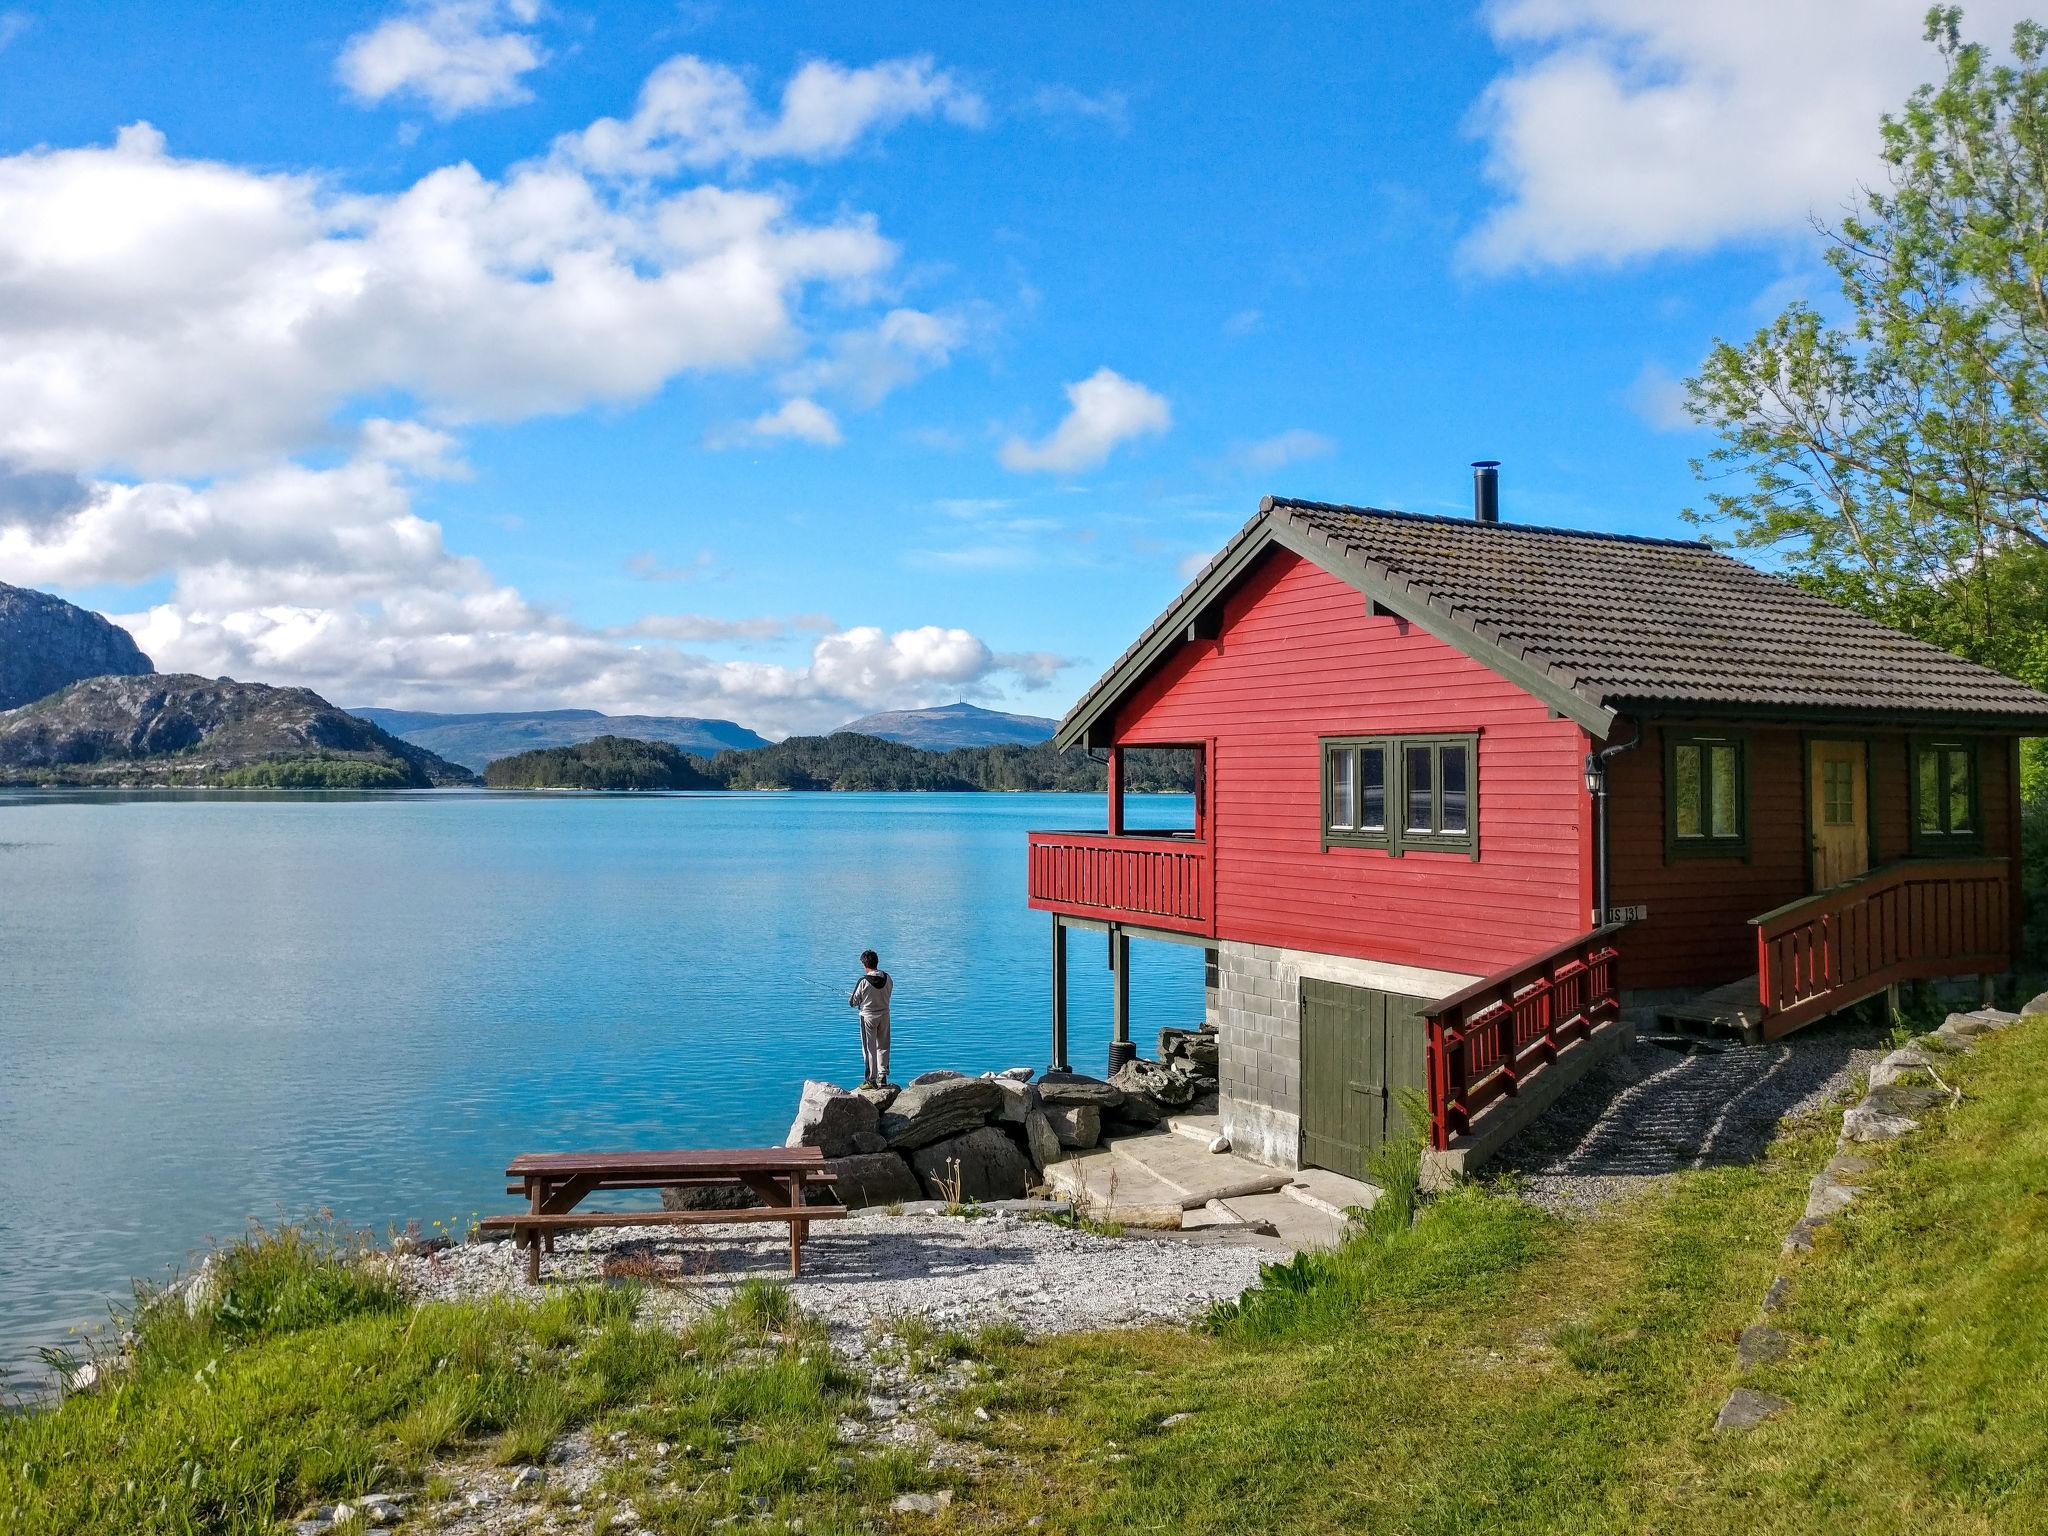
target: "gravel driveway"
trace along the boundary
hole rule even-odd
[[[1680,1050],[1645,1042],[1596,1068],[1502,1151],[1490,1170],[1521,1175],[1526,1198],[1551,1210],[1588,1209],[1682,1170],[1749,1162],[1759,1157],[1782,1120],[1843,1095],[1882,1052],[1882,1026],[1839,1021],[1817,1025],[1771,1045],[1721,1050]]]
[[[861,1355],[870,1323],[912,1313],[937,1326],[970,1329],[1006,1320],[1037,1334],[1190,1319],[1216,1300],[1235,1297],[1256,1280],[1260,1264],[1275,1257],[1269,1247],[1203,1234],[1114,1238],[1005,1212],[973,1217],[874,1211],[814,1225],[804,1251],[804,1274],[790,1285],[798,1306],[828,1322],[836,1346]],[[782,1227],[700,1226],[653,1236],[632,1229],[563,1234],[544,1263],[543,1284],[600,1277],[609,1257],[613,1271],[639,1269],[678,1282],[651,1288],[649,1311],[687,1314],[719,1301],[748,1276],[786,1277],[788,1248]],[[408,1287],[423,1298],[527,1293],[522,1256],[511,1243],[482,1243],[398,1261]]]

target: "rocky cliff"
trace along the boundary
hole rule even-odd
[[[153,673],[153,665],[125,630],[99,615],[48,594],[0,583],[0,710],[9,710],[39,699],[82,679],[107,675],[128,676]]]
[[[177,675],[95,676],[23,706],[0,712],[0,782],[119,785],[152,784],[359,788],[423,787],[474,782],[470,772],[340,710],[309,690]]]

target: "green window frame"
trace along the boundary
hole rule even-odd
[[[1478,735],[1433,735],[1335,736],[1322,739],[1322,847],[1375,847],[1397,857],[1410,850],[1458,852],[1478,858]]]
[[[1915,738],[1910,742],[1909,803],[1910,849],[1916,855],[1980,851],[1983,845],[1980,743],[1968,738]]]
[[[1666,860],[1686,857],[1749,858],[1748,736],[1740,732],[1664,732]]]

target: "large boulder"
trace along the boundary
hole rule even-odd
[[[1024,1154],[1006,1133],[991,1126],[982,1128],[911,1151],[909,1161],[932,1199],[979,1201],[1020,1198],[1030,1183],[1031,1167]]]
[[[663,1189],[659,1195],[664,1209],[681,1211],[733,1210],[755,1207],[761,1204],[761,1195],[739,1183],[723,1183]]]
[[[1108,1082],[1081,1074],[1069,1072],[1047,1072],[1040,1077],[1036,1085],[1042,1101],[1047,1105],[1088,1105],[1101,1109],[1113,1109],[1122,1102],[1122,1091]]]
[[[1063,1148],[1071,1150],[1084,1150],[1094,1147],[1100,1141],[1102,1113],[1095,1105],[1047,1105],[1044,1111],[1045,1118]]]
[[[1110,1081],[1129,1099],[1134,1096],[1147,1097],[1166,1110],[1178,1110],[1191,1104],[1197,1093],[1191,1076],[1156,1063],[1135,1059],[1118,1069]]]
[[[827,1160],[826,1168],[841,1204],[851,1208],[907,1203],[924,1198],[924,1191],[916,1175],[902,1157],[890,1151],[855,1155]]]
[[[867,1099],[828,1082],[806,1080],[795,1117],[785,1140],[785,1147],[811,1146],[820,1149],[827,1158],[844,1157],[858,1150],[854,1138],[878,1130],[879,1108]]]
[[[879,1128],[892,1149],[907,1152],[979,1128],[1002,1108],[1003,1092],[993,1081],[955,1077],[928,1083],[914,1083],[903,1090],[880,1120]]]
[[[1040,1097],[1036,1090],[1026,1083],[1012,1079],[994,1078],[992,1080],[1004,1096],[997,1116],[1003,1122],[1022,1125],[1032,1113],[1042,1108]]]
[[[910,1080],[909,1086],[915,1087],[965,1078],[966,1074],[950,1069],[935,1069],[917,1075]]]
[[[2048,992],[2043,992],[2022,1005],[2019,1011],[2022,1017],[2029,1017],[2039,1015],[2048,1015]]]
[[[1044,1110],[1034,1108],[1027,1115],[1023,1123],[1025,1145],[1035,1167],[1042,1171],[1065,1156],[1065,1149]]]
[[[878,1112],[887,1110],[901,1091],[900,1085],[885,1083],[877,1085],[865,1085],[854,1090],[855,1095],[874,1105]]]

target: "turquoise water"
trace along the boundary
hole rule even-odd
[[[1100,797],[1045,795],[554,795],[445,791],[378,795],[0,792],[0,1368],[17,1369],[70,1327],[100,1319],[133,1275],[164,1277],[204,1242],[259,1219],[329,1209],[344,1223],[376,1229],[509,1208],[500,1176],[509,1157],[531,1149],[779,1143],[805,1076],[857,1080],[859,1040],[844,998],[871,943],[896,975],[894,1077],[942,1065],[971,1071],[1047,1062],[1049,920],[1024,905],[1025,830],[1103,825]],[[1200,1019],[1201,950],[1140,943],[1132,964],[1135,1034]],[[1108,1036],[1108,976],[1099,944],[1074,938],[1071,1053],[1076,1066],[1100,1071]],[[1186,825],[1184,796],[1135,799],[1134,825]]]

